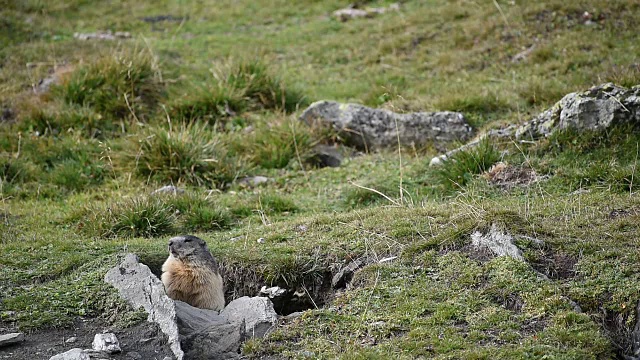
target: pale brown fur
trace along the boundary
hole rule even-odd
[[[195,307],[206,309],[221,310],[225,304],[222,278],[219,272],[217,263],[202,240],[194,236],[180,236],[171,239],[169,245],[169,256],[162,267],[162,281],[169,297],[175,300],[183,301]]]

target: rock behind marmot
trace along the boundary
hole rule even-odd
[[[223,282],[217,262],[210,252],[204,240],[190,235],[173,237],[169,242],[169,255],[162,267],[162,281],[169,297],[175,300],[183,301],[195,307],[206,309],[219,310],[223,309],[225,304]]]

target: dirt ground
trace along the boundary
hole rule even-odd
[[[0,359],[23,360],[38,360],[43,359],[47,360],[52,356],[69,350],[73,348],[91,349],[94,335],[103,332],[111,332],[115,333],[120,343],[121,353],[110,355],[109,359],[122,360],[162,360],[166,357],[174,358],[163,333],[152,323],[144,322],[126,329],[111,329],[101,321],[97,319],[77,319],[72,327],[42,330],[31,333],[25,333],[25,340],[21,343],[6,347],[0,348]],[[0,323],[0,335],[16,331]],[[76,337],[75,341],[68,340]]]

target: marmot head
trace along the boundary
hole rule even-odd
[[[191,262],[197,260],[208,260],[212,258],[205,241],[195,236],[189,235],[184,235],[171,238],[168,244],[168,249],[171,256],[181,261]]]

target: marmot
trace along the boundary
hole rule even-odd
[[[168,243],[169,255],[162,267],[162,281],[169,297],[175,300],[183,301],[195,307],[221,311],[225,305],[223,282],[217,262],[210,252],[204,240],[190,235],[172,237]]]

